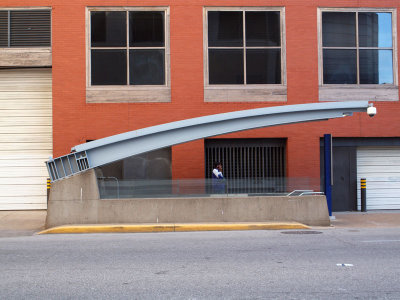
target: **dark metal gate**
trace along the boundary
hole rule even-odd
[[[286,139],[205,139],[205,164],[206,178],[211,178],[214,162],[221,162],[223,166],[223,173],[227,181],[227,193],[279,193],[285,191],[286,157],[285,151]]]

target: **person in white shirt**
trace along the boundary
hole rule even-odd
[[[224,177],[222,171],[222,165],[220,162],[216,162],[215,164],[214,162],[214,166],[212,174],[212,184],[213,192],[216,193],[224,193],[225,191],[225,182]]]

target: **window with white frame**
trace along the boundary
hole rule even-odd
[[[131,86],[157,85],[161,86],[166,84],[166,55],[165,10],[153,11],[129,10],[107,11],[101,11],[97,10],[90,12],[90,85],[95,86],[120,85]]]
[[[230,11],[212,10],[208,10],[207,14],[208,32],[208,36],[207,40],[208,46],[208,82],[210,85],[227,84],[282,84],[282,79],[281,60],[282,54],[280,11],[273,11],[259,10],[255,11],[247,10],[236,10]]]
[[[322,85],[338,84],[363,85],[395,85],[395,44],[394,37],[393,12],[390,10],[369,11],[363,10],[341,10],[337,11],[331,10],[321,11],[322,37]]]
[[[256,102],[287,101],[285,46],[285,7],[204,7],[204,102]]]

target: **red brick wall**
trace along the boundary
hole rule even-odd
[[[273,0],[269,1],[253,0],[156,0],[142,1],[130,0],[118,1],[82,0],[32,1],[11,0],[2,2],[2,6],[51,6],[53,10],[52,17],[53,66],[53,105],[54,157],[68,153],[71,147],[86,141],[162,123],[211,114],[266,106],[318,102],[318,56],[317,7],[396,7],[400,10],[400,2],[396,0],[314,0]],[[131,104],[86,104],[85,98],[86,66],[85,6],[144,6],[170,6],[171,77],[172,99],[171,103]],[[203,103],[203,6],[270,6],[285,7],[286,31],[286,55],[288,98],[287,103]],[[331,133],[336,137],[379,137],[400,136],[399,116],[400,112],[399,103],[375,103],[379,113],[372,120],[364,114],[357,114],[351,118],[304,124],[291,125],[247,131],[223,136],[247,138],[263,137],[268,138],[288,138],[287,151],[288,175],[295,177],[309,177],[319,180],[319,139],[326,133]],[[204,145],[202,140],[173,147],[173,176],[177,178],[204,177]]]

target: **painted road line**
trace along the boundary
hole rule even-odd
[[[346,267],[352,267],[355,265],[351,264],[345,264],[341,263],[343,264],[337,264],[337,266]]]
[[[310,229],[310,226],[295,222],[257,222],[255,223],[182,223],[172,224],[168,223],[164,224],[112,224],[92,225],[90,224],[82,225],[68,225],[55,227],[44,230],[36,234],[56,234],[79,233],[126,233],[155,232],[166,232],[201,231],[222,231],[245,230],[274,230],[297,229]]]

